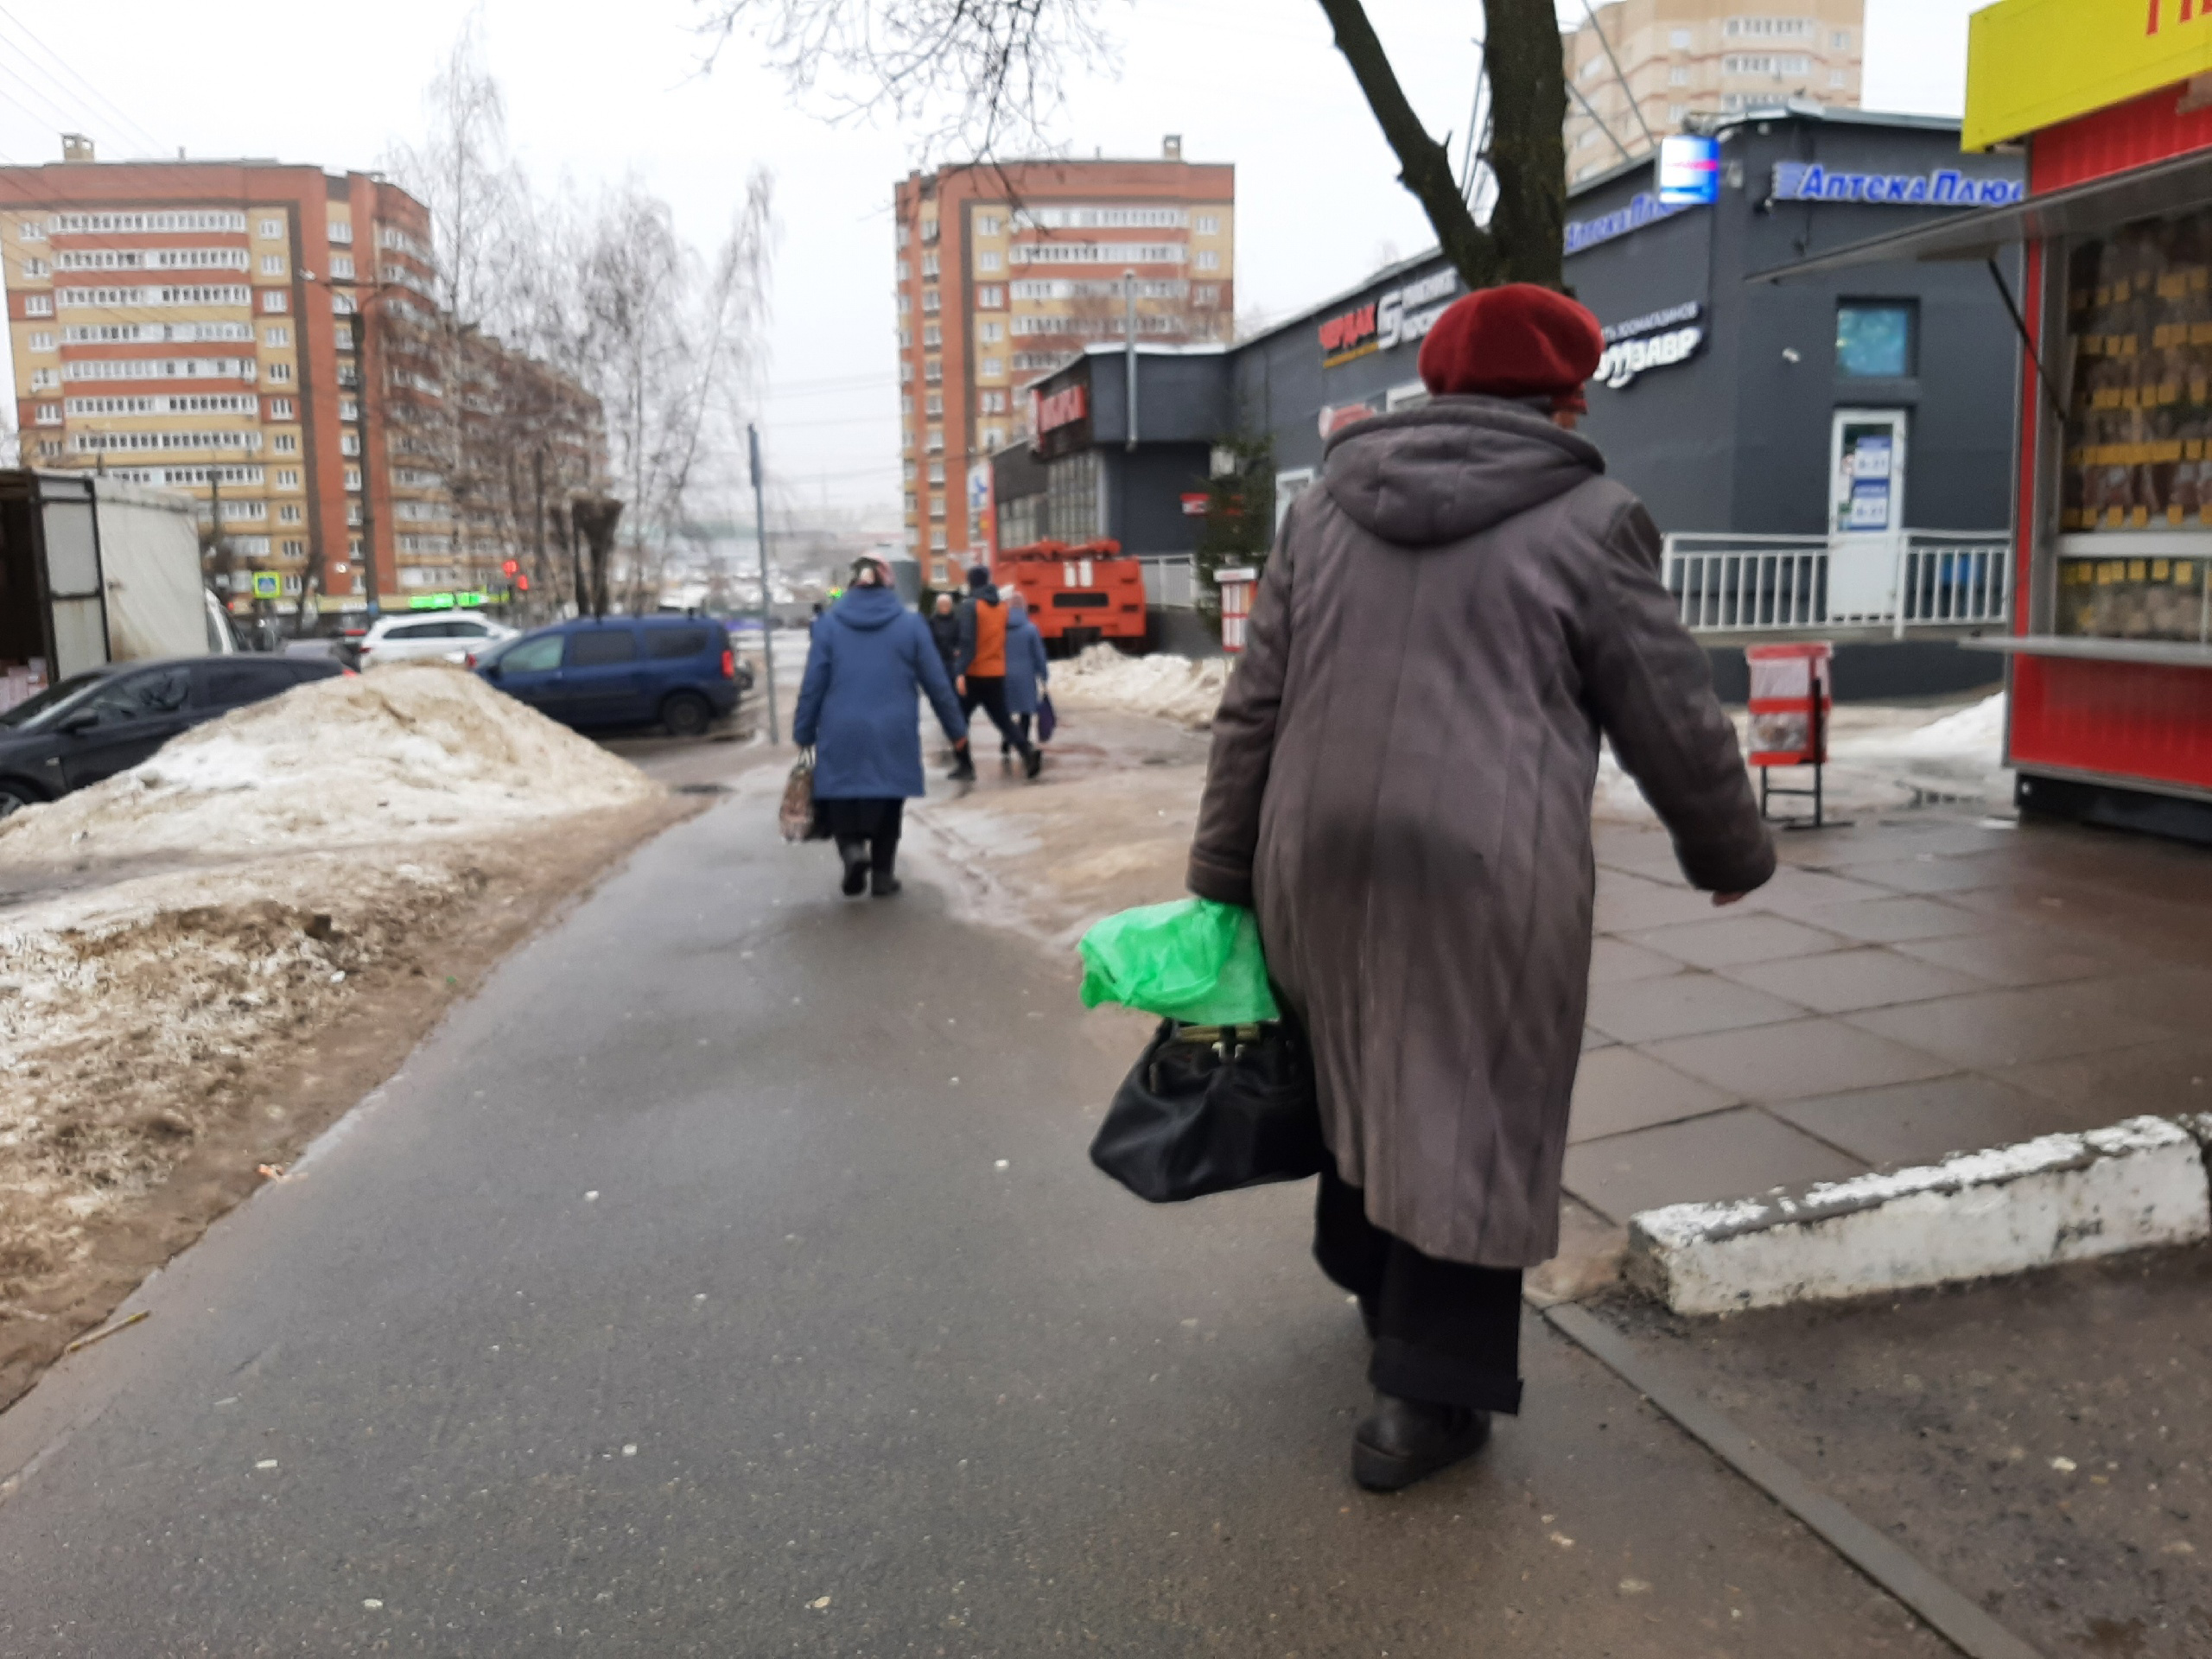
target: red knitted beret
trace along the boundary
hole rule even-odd
[[[1423,342],[1417,362],[1422,380],[1433,395],[1482,394],[1507,397],[1549,396],[1567,405],[1579,405],[1581,386],[1595,372],[1605,348],[1600,325],[1590,311],[1571,298],[1537,284],[1515,283],[1471,293],[1452,304],[1434,323]]]

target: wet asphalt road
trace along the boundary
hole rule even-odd
[[[1901,1610],[1545,1326],[1527,1323],[1528,1408],[1478,1463],[1395,1499],[1361,1495],[1348,1480],[1348,1435],[1365,1402],[1358,1321],[1306,1255],[1306,1190],[1280,1187],[1156,1211],[1111,1188],[1083,1158],[1092,1121],[1126,1059],[1124,1030],[1080,1015],[1070,977],[1020,938],[955,925],[921,871],[897,902],[840,900],[826,851],[775,841],[770,767],[709,812],[666,835],[511,962],[287,1179],[265,1188],[132,1299],[151,1319],[61,1364],[0,1421],[0,1655],[499,1654],[1342,1656],[1948,1653]]]

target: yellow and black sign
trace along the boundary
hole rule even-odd
[[[1961,148],[1976,151],[2212,71],[2212,12],[2199,0],[2000,0],[1970,16],[1967,86]]]

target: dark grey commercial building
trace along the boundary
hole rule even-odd
[[[2024,182],[2018,157],[1961,156],[1955,121],[1787,105],[1748,112],[1720,129],[1721,191],[1714,207],[1662,207],[1649,158],[1583,183],[1569,194],[1567,281],[1607,327],[1609,344],[1584,429],[1667,532],[1719,537],[1893,536],[1906,530],[2002,534],[2010,524],[2018,335],[1998,283],[1985,264],[1883,265],[1786,285],[1757,281],[1759,273],[1935,215],[2018,198]],[[1424,401],[1415,361],[1428,326],[1464,289],[1434,251],[1408,260],[1229,349],[1138,348],[1135,443],[1129,444],[1126,357],[1103,346],[1036,385],[1039,397],[1083,411],[996,463],[1001,545],[1014,545],[1029,526],[1069,541],[1108,536],[1140,556],[1187,554],[1201,521],[1186,510],[1205,488],[1214,445],[1232,437],[1268,442],[1280,513],[1317,474],[1327,432],[1346,422]],[[1967,683],[1987,670],[1945,645],[1897,647],[1878,679]],[[1049,477],[1071,467],[1083,471],[1088,492],[1062,491],[1051,530],[1041,515]]]

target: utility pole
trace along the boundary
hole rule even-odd
[[[1132,267],[1123,272],[1125,296],[1125,358],[1127,452],[1134,453],[1138,446],[1137,404],[1138,400],[1138,369],[1136,350],[1136,272]]]
[[[761,594],[761,620],[766,703],[772,746],[780,743],[778,718],[772,645],[773,613],[765,512],[763,480],[760,441],[756,425],[748,422],[747,431],[751,482],[754,492]]]

